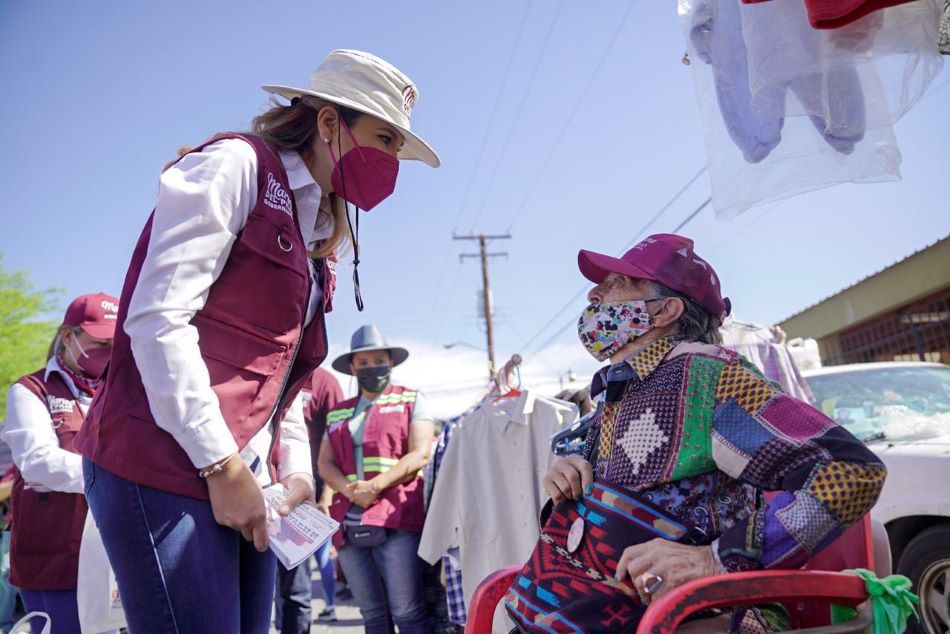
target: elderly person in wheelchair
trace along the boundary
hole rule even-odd
[[[634,630],[650,602],[689,581],[726,572],[798,568],[862,517],[876,501],[887,473],[883,464],[859,440],[811,406],[785,394],[742,357],[719,346],[718,328],[729,309],[712,266],[695,253],[691,239],[664,234],[648,237],[619,259],[583,250],[578,255],[580,271],[595,284],[578,324],[581,343],[598,360],[611,362],[593,378],[591,396],[599,401],[597,417],[587,436],[584,455],[561,458],[543,480],[552,501],[545,509],[542,534],[532,555],[505,597],[505,607],[520,632],[613,632]],[[781,626],[782,614],[754,608],[732,618],[732,629],[769,632]],[[775,492],[766,502],[763,491]]]

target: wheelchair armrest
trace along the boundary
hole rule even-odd
[[[505,595],[508,589],[514,582],[523,565],[514,565],[497,571],[485,578],[479,585],[473,595],[470,603],[465,630],[466,634],[478,634],[492,631],[492,625],[496,608]]]
[[[696,580],[679,587],[653,602],[642,618],[636,634],[671,634],[684,619],[693,613],[710,608],[747,606],[762,603],[784,603],[806,601],[828,604],[837,604],[855,608],[868,599],[864,580],[855,575],[840,572],[808,571],[795,570],[791,571],[762,571],[727,574]]]

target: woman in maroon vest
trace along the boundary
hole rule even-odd
[[[344,200],[368,211],[394,191],[399,159],[418,159],[437,167],[438,157],[410,128],[409,115],[418,95],[412,81],[386,61],[361,51],[334,50],[312,76],[308,89],[265,85],[265,90],[290,99],[289,105],[276,105],[255,119],[248,135],[221,135],[185,154],[162,174],[157,204],[135,248],[122,293],[115,345],[104,387],[94,402],[76,444],[85,459],[86,497],[100,527],[132,632],[266,633],[269,627],[277,561],[268,550],[263,486],[279,481],[290,491],[286,511],[314,496],[309,444],[298,391],[327,354],[324,313],[329,310],[334,286],[335,254],[349,223]]]
[[[431,629],[422,592],[422,564],[417,552],[425,517],[421,470],[428,461],[433,439],[433,425],[420,392],[389,383],[391,369],[408,358],[408,350],[387,345],[376,326],[362,326],[351,338],[351,351],[334,360],[333,369],[356,377],[360,392],[358,396],[340,403],[327,416],[327,441],[320,448],[319,474],[335,492],[329,514],[344,526],[334,537],[340,563],[363,616],[366,632],[370,634],[392,633],[393,621],[402,634],[429,633]]]
[[[82,425],[85,413],[97,389],[110,355],[116,323],[119,300],[110,295],[100,293],[80,296],[71,303],[51,347],[47,366],[21,378],[11,387],[8,395],[6,421],[1,437],[9,445],[16,468],[11,504],[11,584],[20,589],[28,611],[40,611],[50,614],[55,634],[80,633],[76,595],[79,550],[87,509],[84,495],[81,457],[74,449],[73,440]]]

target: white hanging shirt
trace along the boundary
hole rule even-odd
[[[547,497],[541,481],[556,459],[550,448],[550,437],[577,418],[578,409],[572,404],[537,396],[525,389],[520,396],[485,402],[461,421],[455,430],[438,474],[418,552],[420,557],[433,564],[455,546],[459,546],[466,606],[479,582],[491,573],[506,566],[524,563],[530,556],[540,535],[538,516]]]

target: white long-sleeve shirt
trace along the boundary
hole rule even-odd
[[[139,369],[152,414],[158,426],[172,435],[185,451],[196,468],[204,468],[239,450],[226,424],[198,346],[198,331],[189,323],[206,302],[210,288],[222,271],[238,233],[242,230],[257,199],[257,157],[251,145],[239,139],[225,139],[186,156],[162,174],[147,254],[130,301],[124,329],[130,338],[133,356]],[[321,190],[297,153],[280,153],[295,201],[302,235],[309,245],[330,235],[333,230],[333,215],[320,207]],[[311,472],[310,451],[301,402],[298,398],[282,423],[278,473],[280,478],[295,472]],[[265,463],[273,432],[268,425],[248,443],[241,455],[248,464]],[[323,296],[311,269],[311,299],[305,323],[310,323]],[[267,478],[266,467],[256,471]]]
[[[84,493],[84,485],[81,455],[61,448],[47,404],[25,386],[15,383],[8,392],[6,418],[0,437],[10,447],[13,460],[28,486],[40,491],[48,490],[72,493]],[[92,398],[77,389],[70,377],[62,370],[54,355],[47,364],[44,379],[54,372],[59,374],[79,404],[80,410],[84,415]]]
[[[547,496],[541,481],[556,459],[550,448],[550,437],[575,420],[578,411],[575,406],[539,396],[525,389],[519,396],[484,403],[464,418],[455,429],[437,476],[418,550],[421,559],[434,563],[456,546],[460,549],[463,590],[467,606],[477,585],[489,574],[507,565],[521,564],[529,558],[539,536],[538,515]],[[510,631],[510,626],[502,628],[502,618],[494,631]]]

